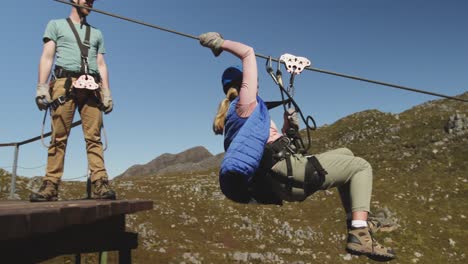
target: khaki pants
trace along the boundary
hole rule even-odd
[[[320,189],[325,190],[333,187],[337,187],[346,213],[358,211],[370,211],[370,203],[372,188],[372,166],[365,160],[355,156],[348,148],[341,148],[316,155],[315,156],[322,166],[328,173],[325,177],[325,180]],[[307,162],[307,157],[298,154],[291,157],[292,169],[294,175],[303,179]],[[286,193],[283,188],[278,185],[274,188],[283,200],[290,201],[299,201],[304,199],[304,197]],[[283,175],[287,175],[287,169],[285,159],[273,165],[272,169],[274,172]]]
[[[107,178],[107,173],[104,164],[103,149],[101,139],[102,115],[94,92],[86,89],[74,89],[75,96],[75,100],[70,100],[59,106],[56,110],[52,110],[52,127],[53,131],[51,144],[48,150],[48,156],[45,180],[49,180],[55,183],[59,183],[63,173],[65,155],[68,137],[71,131],[71,126],[76,108],[80,114],[82,122],[82,127],[85,140],[89,169],[91,172],[91,182],[103,178]],[[65,86],[66,78],[61,78],[54,81],[52,85],[52,98],[53,100],[66,93]],[[74,77],[72,81],[76,81]]]

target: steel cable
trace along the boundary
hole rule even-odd
[[[468,102],[468,100],[433,92],[408,87],[380,81],[377,81],[369,79],[351,75],[339,73],[318,68],[306,67],[305,70],[313,71],[317,72],[350,79],[371,83],[384,86],[405,90],[413,92],[425,94],[464,102]],[[153,28],[171,33],[190,38],[198,40],[200,39],[196,36],[188,34],[165,28],[141,21],[121,16],[97,9],[92,8],[61,0],[52,0],[54,1],[72,6],[84,8],[92,11],[116,18],[131,22]],[[271,57],[256,53],[255,55],[260,58],[268,59]],[[278,62],[278,59],[272,59],[273,61]]]

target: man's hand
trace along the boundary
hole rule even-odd
[[[52,102],[49,91],[49,85],[45,83],[40,83],[38,84],[37,85],[36,94],[36,98],[35,98],[37,106],[38,106],[39,110],[45,110],[47,109],[49,104]]]
[[[113,103],[110,90],[109,88],[102,88],[102,93],[103,97],[102,102],[103,106],[103,110],[105,114],[109,114],[113,109]]]
[[[206,32],[208,33],[201,34],[199,37],[200,44],[205,47],[207,47],[211,49],[213,53],[216,57],[220,55],[223,51],[221,47],[224,41],[223,37],[218,33],[216,32]]]

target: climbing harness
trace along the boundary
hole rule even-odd
[[[74,25],[70,18],[66,18],[67,21],[75,37],[81,52],[81,67],[80,72],[83,73],[73,84],[74,88],[94,90],[98,89],[99,85],[95,81],[93,77],[89,73],[88,56],[90,45],[90,36],[91,32],[90,25],[86,24],[85,40],[82,42]]]

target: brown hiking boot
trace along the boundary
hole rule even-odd
[[[58,201],[58,184],[56,184],[49,180],[44,180],[41,186],[37,192],[33,192],[30,196],[30,202],[34,202]]]
[[[351,229],[348,234],[348,238],[347,245],[346,249],[349,253],[359,255],[365,255],[374,260],[383,261],[394,259],[396,256],[394,252],[391,248],[382,246],[373,238],[372,233],[368,230],[370,229],[365,227],[361,228]]]
[[[94,198],[97,199],[109,199],[114,200],[116,199],[116,195],[114,191],[109,187],[109,184],[107,179],[99,179],[94,182],[93,183],[94,187],[94,191],[93,192],[95,196]]]
[[[374,218],[369,218],[369,219],[367,222],[369,228],[371,233],[375,234],[377,232],[391,232],[397,229],[398,228],[396,224],[392,223],[384,223],[379,220],[380,219]]]

